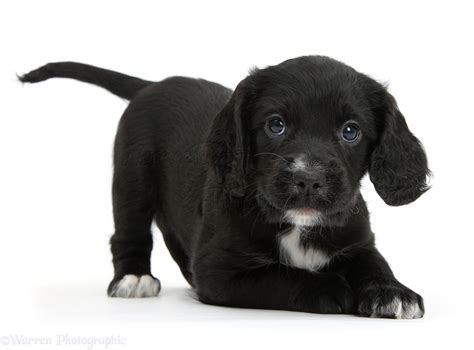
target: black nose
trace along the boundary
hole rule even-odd
[[[302,171],[294,172],[293,181],[296,186],[301,193],[313,194],[326,185],[326,178],[323,174],[319,172],[315,173],[304,172]]]

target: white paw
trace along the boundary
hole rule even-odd
[[[423,312],[418,303],[419,302],[410,302],[408,301],[404,302],[398,297],[394,297],[391,303],[383,304],[379,302],[375,302],[372,307],[372,312],[371,317],[380,317],[393,316],[398,319],[414,319],[423,317]]]
[[[130,298],[134,298],[153,297],[158,295],[160,291],[161,287],[159,280],[149,275],[135,276],[137,275],[126,275],[114,285],[110,293],[110,297]]]

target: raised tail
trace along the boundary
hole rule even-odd
[[[113,71],[100,68],[89,65],[73,62],[59,62],[57,63],[49,63],[37,69],[18,77],[21,82],[36,83],[55,77],[76,79],[80,81],[97,85],[120,97],[130,100],[141,90],[153,82],[144,80]]]

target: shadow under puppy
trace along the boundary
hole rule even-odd
[[[385,260],[375,247],[366,205],[360,193],[360,181],[367,171],[379,195],[390,205],[403,205],[413,201],[426,191],[427,159],[418,139],[411,133],[394,99],[381,84],[338,61],[319,56],[293,58],[278,65],[253,71],[232,91],[218,84],[200,79],[172,77],[159,82],[150,82],[111,71],[73,62],[50,63],[19,78],[24,82],[38,82],[53,77],[71,78],[98,85],[131,102],[120,120],[114,150],[113,198],[115,229],[111,242],[115,275],[107,291],[112,297],[147,297],[159,295],[160,281],[151,275],[150,258],[152,247],[151,224],[155,219],[174,260],[203,303],[239,307],[290,310],[319,313],[352,313],[371,317],[418,318],[425,314],[422,298],[397,280]]]

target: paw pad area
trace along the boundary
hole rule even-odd
[[[158,295],[161,289],[161,285],[159,280],[149,275],[135,276],[137,275],[125,275],[118,281],[113,285],[109,292],[109,297],[130,298],[136,298],[153,297]]]

